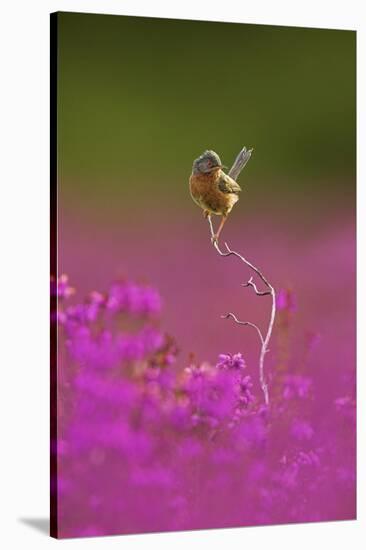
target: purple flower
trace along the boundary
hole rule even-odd
[[[297,308],[294,294],[292,290],[288,289],[281,289],[277,292],[276,299],[276,305],[278,310],[280,311],[295,312]]]
[[[334,402],[336,409],[344,418],[349,420],[354,423],[356,422],[356,402],[354,397],[349,395],[337,398]]]
[[[157,316],[161,311],[161,299],[159,293],[152,287],[138,285],[131,282],[116,282],[110,287],[107,298],[106,303],[107,310],[113,313],[127,313],[136,316]]]
[[[193,374],[186,383],[185,389],[189,397],[190,403],[192,410],[192,420],[195,425],[202,422],[212,422],[213,419],[222,420],[230,415],[234,409],[236,403],[235,382],[233,378],[226,376],[224,372],[217,371],[213,373],[205,371],[200,371]]]
[[[296,419],[292,424],[291,427],[291,433],[295,439],[296,439],[300,441],[305,440],[309,440],[313,437],[314,433],[314,431],[310,424],[308,422]]]
[[[318,454],[314,451],[312,450],[308,452],[299,451],[298,455],[296,460],[299,465],[306,466],[319,466],[320,462],[320,460]]]
[[[123,333],[112,334],[110,330],[104,330],[94,335],[91,329],[88,325],[79,324],[75,325],[69,324],[67,345],[70,353],[73,359],[82,365],[94,368],[113,368],[124,362],[146,359],[152,354],[158,351],[164,344],[164,335],[159,331],[151,327],[143,327],[140,332],[135,334]]]
[[[161,330],[153,317],[160,312],[161,303],[158,291],[143,285],[125,281],[112,284],[107,294],[93,292],[82,302],[59,309],[59,387],[58,395],[59,427],[57,444],[52,441],[52,452],[58,451],[60,484],[58,493],[64,521],[66,536],[124,530],[177,529],[198,525],[248,525],[352,516],[355,490],[355,426],[344,417],[355,413],[355,399],[352,393],[353,383],[334,373],[331,395],[343,395],[332,402],[327,391],[322,393],[322,402],[315,403],[308,399],[313,385],[323,382],[321,368],[313,378],[296,374],[278,376],[278,388],[273,384],[268,407],[262,404],[257,368],[254,385],[241,353],[219,355],[216,365],[196,360],[194,356],[183,363],[174,339]],[[286,311],[293,309],[286,296],[281,297],[279,307]],[[59,292],[62,297],[69,295],[67,279],[63,279]],[[321,448],[310,448],[314,441],[321,442]],[[213,504],[212,494],[221,495]]]
[[[254,416],[247,417],[244,422],[242,422],[238,425],[237,430],[235,433],[235,443],[240,449],[243,445],[245,449],[250,448],[257,448],[262,449],[266,442],[268,434],[268,431],[265,423],[262,418],[256,415],[252,415]]]
[[[238,401],[240,406],[246,408],[255,400],[252,390],[253,385],[250,376],[243,376],[239,381],[239,390]]]
[[[239,370],[244,369],[246,365],[241,353],[237,353],[233,355],[231,354],[219,354],[219,361],[216,365],[218,369],[228,370],[227,369]]]
[[[284,384],[283,395],[284,399],[289,399],[298,398],[303,399],[308,397],[310,389],[312,382],[310,378],[304,376],[298,375],[287,375],[284,379]]]
[[[75,290],[69,284],[68,276],[66,274],[62,274],[58,279],[51,277],[50,290],[51,296],[56,296],[63,299],[68,297],[74,294]]]

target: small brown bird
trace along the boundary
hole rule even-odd
[[[241,188],[237,182],[231,177],[223,172],[222,168],[225,168],[222,164],[219,156],[213,150],[206,150],[201,156],[194,161],[192,172],[189,182],[191,196],[198,206],[203,209],[203,213],[206,218],[210,217],[212,214],[221,215],[222,217],[217,233],[213,237],[213,241],[217,242],[228,215],[239,198]],[[252,150],[247,151],[249,159]]]

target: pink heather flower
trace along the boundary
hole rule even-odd
[[[164,335],[159,331],[151,327],[143,327],[139,332],[134,334],[124,333],[118,333],[114,336],[110,331],[105,329],[98,334],[94,336],[89,326],[81,324],[73,325],[69,323],[67,327],[68,337],[67,344],[70,355],[76,361],[83,365],[95,368],[112,368],[126,361],[140,360],[159,350],[164,344]]]
[[[295,312],[297,308],[296,306],[295,297],[293,291],[289,289],[281,289],[277,292],[276,299],[276,305],[278,310],[281,311]]]
[[[286,489],[293,489],[297,486],[298,482],[299,466],[297,462],[293,462],[286,466],[281,474],[275,474],[274,479],[278,481]]]
[[[239,448],[243,446],[251,448],[257,448],[262,449],[266,443],[268,432],[267,428],[263,420],[256,415],[246,417],[244,422],[240,423],[237,429],[235,437],[236,442],[239,446]]]
[[[56,296],[63,299],[68,297],[74,294],[75,290],[69,285],[68,278],[67,274],[62,274],[57,280],[53,277],[51,278],[50,291],[51,296]]]
[[[117,282],[112,285],[109,290],[106,302],[107,311],[108,310],[115,313],[123,312],[138,316],[157,316],[161,311],[161,299],[159,294],[154,288],[140,285],[130,282]]]
[[[306,466],[319,466],[320,464],[320,460],[318,454],[314,451],[312,450],[308,452],[299,451],[296,461],[299,465]]]
[[[308,397],[310,389],[312,382],[310,378],[304,376],[298,375],[288,375],[284,378],[284,382],[283,397],[286,399],[300,398],[301,399]]]
[[[313,436],[314,435],[314,431],[310,424],[308,422],[295,419],[291,426],[291,433],[294,438],[300,441],[305,440],[310,440]]]
[[[55,311],[53,311],[51,312],[50,319],[52,323],[56,322],[57,323],[60,325],[64,325],[65,324],[67,320],[67,316],[63,310],[59,309]]]
[[[343,417],[348,419],[353,422],[357,421],[356,420],[356,405],[355,398],[349,396],[341,397],[337,398],[334,402],[336,409],[339,413],[343,415]]]
[[[240,406],[246,408],[255,400],[252,390],[253,384],[250,376],[245,376],[240,379],[239,384],[239,392],[238,401]]]
[[[175,379],[171,370],[162,368],[151,367],[146,370],[146,380],[157,387],[166,390],[174,388]]]
[[[165,355],[164,360],[166,365],[169,366],[173,365],[176,361],[176,357],[173,353],[169,353]]]
[[[323,391],[324,406],[308,409],[313,405],[307,398],[317,379],[294,374],[284,377],[282,403],[272,402],[267,408],[254,398],[261,391],[257,383],[254,388],[241,353],[220,355],[216,365],[191,359],[189,367],[179,363],[175,341],[150,322],[151,317],[159,313],[161,305],[159,294],[149,287],[129,282],[113,283],[107,294],[93,293],[84,302],[64,308],[59,316],[60,342],[59,440],[52,442],[52,452],[58,451],[60,467],[59,497],[64,519],[63,534],[70,536],[136,531],[184,529],[200,525],[248,525],[340,517],[351,517],[354,512],[355,478],[354,422],[346,422],[344,416],[355,412],[355,399],[352,395],[353,383],[335,375],[333,381],[339,393]],[[284,292],[279,307],[286,311],[294,309]],[[67,280],[63,279],[59,292],[62,297],[69,295]],[[309,450],[316,425],[316,438],[323,447]],[[346,395],[332,402],[330,395]],[[220,495],[213,504],[212,494]],[[52,491],[58,489],[53,478]],[[290,399],[298,399],[295,408]],[[311,414],[312,426],[307,420]]]
[[[107,406],[112,406],[119,405],[123,411],[132,407],[136,401],[138,396],[138,392],[135,386],[125,380],[120,380],[111,382],[101,375],[97,375],[86,370],[82,372],[78,373],[74,380],[74,386],[80,393],[84,400],[83,409],[88,405],[88,412],[103,403],[103,411],[107,411]]]
[[[219,369],[227,370],[229,369],[238,370],[245,369],[246,365],[241,353],[237,353],[233,355],[231,354],[219,354],[219,361],[216,366]]]
[[[353,401],[350,396],[346,396],[344,397],[340,397],[336,399],[335,400],[334,402],[337,409],[337,410],[341,411],[345,409],[346,407],[353,406]]]
[[[100,294],[96,292],[93,292],[85,303],[68,306],[65,310],[65,314],[71,326],[76,323],[81,324],[86,324],[96,322],[99,316],[101,311],[105,304],[105,298]]]
[[[232,412],[236,403],[235,382],[232,377],[225,376],[225,372],[217,372],[214,376],[210,373],[207,375],[204,371],[199,374],[198,373],[191,377],[186,384],[185,388],[189,398],[193,413],[192,418],[194,425],[203,422],[212,422],[214,419],[221,420],[229,416]]]

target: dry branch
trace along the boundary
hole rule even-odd
[[[212,243],[219,254],[223,257],[234,256],[248,266],[261,280],[268,289],[265,291],[259,291],[257,286],[253,279],[253,275],[247,282],[242,284],[243,287],[252,287],[257,296],[261,296],[270,295],[272,299],[272,304],[270,318],[265,336],[260,328],[252,322],[239,320],[234,314],[230,312],[221,317],[233,319],[236,324],[250,326],[256,330],[261,342],[261,348],[259,360],[259,378],[261,387],[266,405],[269,405],[269,394],[268,385],[264,370],[264,359],[267,352],[269,351],[268,346],[272,334],[276,312],[276,297],[274,288],[260,270],[239,253],[230,249],[227,243],[225,242],[226,252],[221,250],[216,239],[211,218],[209,215],[208,219],[210,230]],[[244,147],[240,152],[229,172],[230,176],[236,179],[250,158],[252,150],[248,150]]]

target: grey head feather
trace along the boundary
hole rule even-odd
[[[217,167],[222,165],[221,160],[218,154],[212,150],[206,150],[201,156],[194,160],[193,167],[193,173],[208,173],[213,169]]]

